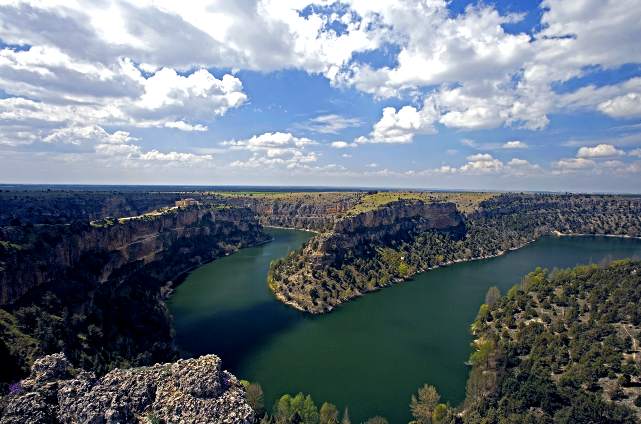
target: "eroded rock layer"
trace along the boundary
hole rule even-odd
[[[381,260],[387,261],[386,256],[390,248],[401,243],[412,242],[421,232],[432,231],[447,234],[454,238],[460,237],[465,231],[463,220],[454,203],[425,203],[419,200],[399,200],[371,210],[348,216],[336,222],[332,231],[320,234],[305,244],[301,250],[272,265],[269,277],[270,288],[280,300],[298,309],[313,313],[327,312],[340,303],[389,284],[396,278],[407,277],[417,271],[406,266],[405,259],[401,257],[388,258],[399,272],[398,276],[391,275],[375,278],[364,277],[357,282],[356,272],[365,262],[376,263]],[[330,275],[327,270],[348,269],[338,275]],[[382,269],[384,265],[380,264],[375,268]]]

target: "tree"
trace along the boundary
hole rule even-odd
[[[446,404],[440,403],[436,405],[432,414],[432,424],[443,424],[447,423],[451,421],[451,410]]]
[[[349,417],[349,412],[348,407],[345,407],[342,418],[341,423],[342,424],[351,424],[351,421]]]
[[[497,304],[501,297],[501,295],[500,290],[495,286],[491,286],[488,290],[485,296],[485,304],[486,304],[491,308],[492,308]]]
[[[247,401],[252,408],[256,413],[259,417],[264,414],[264,396],[262,388],[260,384],[256,383],[252,383],[246,380],[241,380],[241,382],[245,388]]]
[[[292,399],[289,394],[285,394],[275,403],[273,413],[276,424],[288,424],[293,413],[292,408]]]
[[[307,395],[303,401],[303,405],[300,411],[300,414],[304,424],[319,424],[319,414],[318,409],[312,399],[310,395]]]
[[[277,424],[292,424],[296,423],[311,424],[319,424],[319,415],[318,410],[310,395],[305,396],[302,392],[292,397],[288,394],[282,396],[276,403],[274,407],[274,417]]]
[[[418,396],[412,394],[410,405],[411,412],[414,418],[421,424],[430,424],[434,410],[440,399],[440,396],[434,386],[426,384],[418,390]]]
[[[320,424],[338,424],[338,417],[339,413],[337,407],[330,403],[326,402],[321,405],[319,416]]]

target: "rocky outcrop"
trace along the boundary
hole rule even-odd
[[[5,227],[0,229],[0,238],[4,243],[0,248],[0,305],[11,304],[32,289],[38,286],[66,278],[67,274],[77,271],[82,266],[87,277],[98,282],[105,282],[133,263],[137,268],[163,260],[178,247],[178,253],[186,260],[177,266],[165,268],[166,277],[170,278],[201,263],[245,246],[267,240],[250,210],[242,208],[195,206],[186,208],[177,208],[158,214],[145,215],[125,220],[105,220],[93,225],[87,223],[70,225]],[[209,241],[211,245],[207,251],[195,253],[188,240]]]
[[[390,241],[401,241],[428,230],[438,230],[453,233],[463,234],[465,230],[463,220],[454,203],[435,203],[427,204],[421,201],[414,201],[402,200],[387,204],[378,208],[347,217],[336,222],[331,232],[317,238],[316,242],[309,245],[317,246],[316,250],[320,253],[313,256],[322,258],[323,264],[335,264],[342,261],[346,255],[358,256],[361,251],[371,249],[372,245],[384,244]]]
[[[418,200],[400,200],[385,204],[377,208],[345,217],[334,224],[332,231],[317,235],[305,244],[302,249],[272,264],[268,278],[269,286],[278,299],[300,310],[312,313],[323,313],[331,311],[334,307],[348,300],[413,275],[418,270],[408,266],[403,256],[392,249],[403,243],[410,243],[418,236],[427,231],[446,233],[453,238],[460,238],[465,232],[465,223],[454,203],[428,203]]]
[[[352,193],[348,192],[338,193],[302,193],[288,193],[280,195],[276,193],[272,195],[241,195],[220,197],[216,200],[230,205],[250,208],[257,215],[261,225],[280,227],[304,229],[320,232],[330,230],[339,219],[358,203],[364,193]]]
[[[0,424],[47,423],[158,423],[206,423],[249,424],[255,421],[254,411],[247,402],[244,389],[236,377],[222,369],[221,360],[214,355],[145,367],[113,370],[100,378],[89,372],[74,369],[63,354],[53,354],[35,361],[29,377],[13,388],[13,392],[0,401],[1,413]]]

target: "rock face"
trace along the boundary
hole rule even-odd
[[[417,270],[409,268],[401,255],[384,253],[401,243],[411,242],[419,235],[427,231],[441,232],[457,238],[465,234],[465,223],[454,202],[426,203],[419,200],[399,200],[337,221],[331,231],[317,235],[305,244],[301,250],[272,265],[268,279],[270,288],[278,299],[300,310],[312,313],[323,313],[331,311],[335,306],[369,291],[376,290],[398,280],[411,276]],[[393,269],[391,275],[387,269]]]
[[[254,412],[246,400],[244,389],[236,377],[221,368],[221,359],[213,355],[146,367],[127,369],[116,369],[98,379],[93,373],[74,369],[63,354],[53,354],[35,361],[29,378],[22,381],[20,387],[1,401],[2,413],[1,424],[46,423],[136,423],[140,422],[249,424],[255,421]]]
[[[421,201],[414,201],[402,200],[387,204],[379,208],[339,220],[334,226],[331,232],[318,238],[316,245],[324,264],[341,262],[347,253],[356,256],[364,249],[369,249],[374,244],[385,243],[392,240],[401,241],[412,237],[416,234],[429,230],[439,230],[462,234],[466,231],[463,220],[454,203],[437,203],[427,204]]]
[[[243,208],[220,208],[195,206],[177,209],[156,215],[146,215],[136,218],[94,225],[84,224],[26,227],[12,227],[0,228],[0,239],[8,243],[0,248],[0,305],[10,304],[35,287],[64,278],[67,273],[76,271],[80,265],[96,262],[88,272],[93,273],[92,280],[105,282],[129,265],[135,263],[142,266],[163,260],[174,247],[180,246],[183,256],[191,251],[188,240],[204,239],[218,242],[202,255],[195,255],[182,267],[167,269],[169,278],[197,264],[241,247],[267,240],[250,210]],[[30,243],[33,238],[36,242]]]
[[[74,365],[103,374],[116,367],[142,366],[176,359],[171,326],[171,317],[164,301],[173,286],[190,269],[244,247],[255,245],[269,240],[251,209],[198,205],[185,208],[175,208],[124,220],[104,219],[98,222],[67,225],[9,226],[0,229],[0,364],[0,390],[6,388],[1,384],[15,381],[28,373],[33,360],[45,354],[63,351]]]
[[[355,193],[346,192],[342,193],[290,193],[280,196],[250,196],[246,195],[234,197],[223,197],[216,200],[230,205],[250,208],[257,215],[261,225],[304,229],[318,231],[325,231],[330,230],[340,217],[357,204],[363,193]]]

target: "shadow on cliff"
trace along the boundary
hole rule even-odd
[[[222,357],[224,368],[232,371],[236,370],[246,356],[262,346],[271,338],[303,321],[306,317],[301,313],[273,300],[269,300],[244,309],[215,313],[205,318],[198,319],[198,325],[176,325],[176,342],[182,357],[193,357],[212,353]]]

